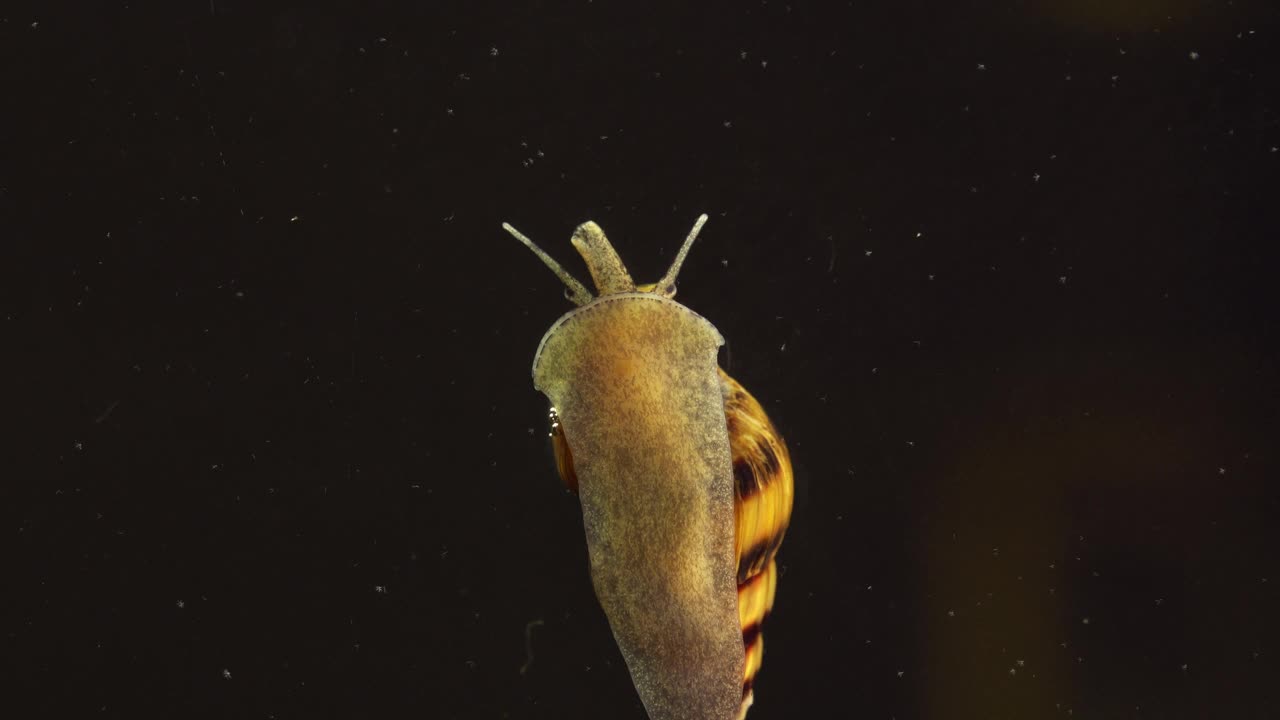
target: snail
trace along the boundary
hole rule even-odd
[[[696,221],[667,273],[657,283],[637,286],[600,227],[592,221],[578,226],[570,240],[586,263],[598,293],[594,295],[537,245],[505,222],[502,227],[533,251],[563,282],[575,307],[555,322],[542,339],[533,362],[534,387],[550,399],[551,437],[557,471],[581,502],[592,583],[644,707],[652,720],[742,720],[753,700],[753,682],[763,655],[761,625],[773,606],[778,574],[775,557],[789,523],[793,499],[793,475],[788,449],[758,401],[716,364],[723,337],[708,320],[674,300],[677,275],[707,216]]]

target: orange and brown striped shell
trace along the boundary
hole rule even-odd
[[[739,719],[744,718],[753,700],[753,683],[762,663],[763,651],[762,625],[773,606],[778,576],[776,555],[789,523],[794,494],[794,481],[790,457],[785,444],[760,404],[747,390],[721,369],[720,375],[734,476],[734,499],[739,621],[742,632],[745,655],[742,704]],[[568,490],[577,493],[577,481],[571,452],[556,410],[550,409],[550,435],[557,469]]]

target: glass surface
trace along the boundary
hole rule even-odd
[[[1064,2],[432,3],[380,2],[286,9],[219,0],[206,3],[31,4],[0,9],[0,239],[5,247],[0,305],[7,401],[2,497],[9,564],[0,605],[10,702],[25,717],[644,718],[644,712],[590,585],[580,507],[558,480],[547,439],[547,401],[531,387],[530,366],[541,335],[571,306],[559,281],[499,226],[508,221],[587,281],[568,239],[578,222],[598,221],[639,283],[660,278],[699,212],[711,215],[681,272],[678,300],[710,320],[726,338],[721,363],[761,401],[788,442],[797,473],[796,502],[750,718],[1280,718],[1280,568],[1276,565],[1277,315],[1280,17],[1272,2]]]

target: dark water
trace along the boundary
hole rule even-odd
[[[730,339],[724,362],[767,406],[797,461],[798,496],[752,718],[1267,718],[1280,716],[1280,567],[1276,562],[1277,312],[1280,146],[1279,12],[1263,2],[735,3],[679,8],[616,2],[506,4],[369,2],[325,10],[221,1],[0,9],[0,228],[7,415],[2,629],[9,703],[26,717],[643,718],[643,713],[588,581],[580,511],[555,479],[529,363],[543,331],[569,307],[556,280],[498,226],[508,220],[585,276],[566,239],[579,221],[598,220],[641,281],[657,279],[699,212],[712,215],[683,272],[679,296]]]

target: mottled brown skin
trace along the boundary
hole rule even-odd
[[[738,717],[742,706],[745,656],[738,606],[734,483],[721,383],[715,359],[722,337],[708,321],[670,299],[652,293],[624,292],[604,295],[565,315],[545,336],[534,365],[535,386],[547,395],[561,418],[582,502],[593,584],[646,709],[653,720],[731,720]]]
[[[739,622],[745,651],[742,703],[738,718],[742,720],[753,701],[753,684],[763,660],[763,624],[773,606],[778,574],[775,557],[789,524],[794,492],[793,473],[789,453],[785,443],[760,404],[743,386],[723,371],[719,370],[734,477]],[[567,488],[576,495],[577,483],[572,457],[558,413],[552,408],[551,413],[551,439],[557,469]]]

